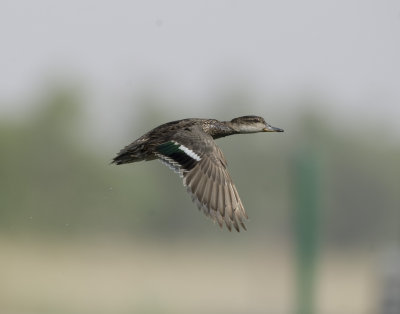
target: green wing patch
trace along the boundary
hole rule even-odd
[[[179,146],[181,145],[177,143],[172,141],[171,141],[164,143],[156,147],[156,151],[159,153],[164,155],[169,156],[174,153],[178,152],[180,151]]]
[[[187,171],[191,170],[197,163],[200,159],[197,154],[196,154],[191,150],[184,146],[178,143],[173,141],[169,141],[160,145],[156,147],[156,150],[159,154],[164,156],[176,163],[180,165],[179,166]],[[164,160],[167,161],[169,160]]]

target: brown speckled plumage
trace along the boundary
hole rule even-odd
[[[240,226],[245,229],[244,220],[248,218],[235,186],[227,170],[227,164],[222,152],[216,144],[214,139],[234,134],[262,132],[282,132],[283,130],[272,127],[265,122],[263,118],[255,116],[244,116],[228,121],[220,121],[213,119],[199,119],[195,118],[173,121],[159,126],[148,132],[120,151],[113,161],[116,165],[146,160],[158,159],[180,175],[183,179],[183,183],[199,208],[222,227],[224,223],[230,231],[233,226],[239,232]]]

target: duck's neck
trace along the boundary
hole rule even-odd
[[[233,128],[232,129],[231,122],[229,121],[215,121],[207,126],[207,130],[204,130],[215,139],[235,134],[238,134],[239,132]]]

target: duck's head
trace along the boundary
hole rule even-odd
[[[268,132],[283,132],[284,130],[276,127],[272,127],[272,126],[265,122],[264,118],[257,116],[241,116],[243,117],[238,117],[231,120],[230,123],[230,127],[239,133],[247,133]]]

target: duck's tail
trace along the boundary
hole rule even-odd
[[[145,153],[143,145],[132,145],[135,143],[131,143],[133,144],[127,146],[118,153],[116,157],[115,156],[111,162],[113,164],[117,164],[117,165],[136,162],[144,160],[146,160],[147,154]]]

